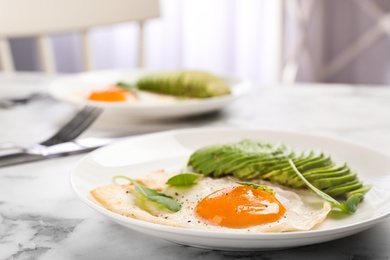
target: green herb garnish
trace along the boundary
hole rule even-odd
[[[327,194],[318,189],[309,182],[299,171],[296,167],[291,159],[288,161],[295,172],[307,186],[319,196],[330,203],[333,207],[337,207],[338,208],[342,211],[346,213],[354,213],[357,209],[358,204],[360,203],[363,198],[363,194],[359,193],[355,194],[351,196],[345,201],[341,203],[333,198]]]
[[[121,178],[128,180],[134,185],[136,191],[145,198],[149,201],[157,203],[167,209],[173,212],[178,212],[181,208],[181,204],[179,203],[171,197],[157,191],[153,189],[148,188],[142,185],[130,178],[125,176],[116,176],[115,175],[114,180]]]
[[[117,82],[116,85],[117,86],[125,90],[129,91],[134,92],[134,93],[138,91],[138,89],[136,85],[134,84],[130,84],[122,82]]]
[[[193,173],[186,173],[184,172],[174,176],[167,180],[166,184],[173,186],[177,186],[186,187],[194,185],[197,181],[202,175],[201,174]]]

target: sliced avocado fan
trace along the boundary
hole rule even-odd
[[[267,180],[272,182],[294,188],[307,188],[305,181],[297,174],[295,169],[291,165],[290,160],[296,168],[309,183],[319,190],[332,197],[342,200],[346,200],[354,198],[359,198],[359,200],[354,199],[354,204],[360,203],[366,193],[370,190],[371,186],[365,186],[358,178],[356,173],[352,171],[347,164],[337,164],[328,156],[323,153],[317,153],[313,151],[309,151],[302,153],[296,153],[289,148],[283,145],[274,145],[263,141],[246,139],[239,142],[205,147],[196,151],[190,156],[188,164],[197,172],[206,176],[217,177],[222,177],[227,175],[231,175],[238,179],[244,180],[259,179]],[[349,206],[348,213],[352,213],[357,209]]]
[[[197,98],[207,98],[231,94],[231,91],[229,87],[222,79],[217,76],[207,72],[201,71],[168,71],[166,72],[152,73],[142,77],[137,81],[135,87],[123,82],[118,82],[117,85],[124,88],[131,90],[135,89],[180,97]]]

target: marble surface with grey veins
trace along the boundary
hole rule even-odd
[[[235,251],[221,251],[183,246],[126,229],[92,210],[76,197],[69,184],[69,174],[84,154],[8,167],[0,168],[0,259],[158,259],[162,260],[183,259],[324,259],[390,259],[390,219],[385,220],[369,229],[355,235],[324,243],[282,250],[241,252]],[[302,84],[294,86],[257,86],[253,93],[231,104],[220,112],[183,120],[164,122],[147,122],[137,123],[121,119],[102,117],[83,136],[124,136],[171,129],[194,127],[217,126],[246,127],[250,126],[297,131],[310,134],[318,134],[337,137],[370,146],[390,155],[390,87],[329,85]],[[37,142],[52,133],[75,112],[75,107],[47,98],[26,105],[0,111],[0,142],[12,141],[26,144]],[[0,97],[16,95],[43,89],[52,78],[31,74],[13,76],[0,74]]]

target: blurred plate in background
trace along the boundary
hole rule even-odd
[[[91,91],[103,89],[120,81],[128,83],[135,83],[139,77],[158,71],[138,70],[108,70],[106,71],[97,71],[82,73],[61,78],[52,82],[49,89],[49,93],[55,98],[59,100],[79,106],[83,106],[87,104],[105,108],[106,114],[112,114],[131,117],[131,118],[150,119],[167,119],[187,117],[217,111],[250,91],[252,86],[249,82],[233,78],[221,77],[231,88],[232,95],[200,99],[179,99],[174,101],[165,99],[159,100],[153,100],[129,102],[107,102],[91,101],[87,98]]]

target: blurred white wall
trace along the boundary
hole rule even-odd
[[[324,52],[328,61],[338,56],[345,48],[352,48],[361,35],[374,29],[383,18],[387,20],[387,28],[378,34],[367,47],[363,48],[359,54],[349,62],[341,69],[324,80],[331,82],[351,83],[360,84],[381,84],[390,85],[390,9],[390,0],[365,0],[368,4],[374,6],[367,8],[378,8],[378,12],[384,12],[383,15],[387,15],[386,18],[382,15],[375,18],[370,11],[359,6],[358,1],[325,0],[325,14],[324,33],[325,47]]]
[[[288,2],[290,7],[286,13],[286,31],[287,35],[286,58],[292,57],[296,45],[301,45],[296,60],[300,66],[297,75],[297,81],[316,81],[334,83],[390,85],[390,0],[356,0],[352,1],[328,0],[292,0]],[[291,7],[292,3],[297,3],[299,8],[297,16],[296,6]],[[305,8],[312,6],[308,13]],[[304,36],[299,39],[300,33]],[[304,19],[300,16],[303,12]]]
[[[387,33],[382,33],[366,48],[333,71],[329,72],[329,63],[333,62],[356,43],[361,35],[372,29],[378,22],[372,15],[375,10],[389,16],[390,0],[357,0],[353,1],[327,0],[189,0],[161,0],[162,17],[147,24],[146,39],[146,49],[147,67],[155,69],[178,69],[183,68],[204,69],[219,73],[251,79],[265,85],[275,83],[279,75],[283,54],[284,61],[288,61],[295,47],[297,18],[289,12],[285,12],[285,19],[284,52],[280,52],[280,2],[287,6],[296,1],[302,6],[314,6],[307,17],[307,24],[303,31],[305,44],[296,58],[299,65],[297,81],[312,81],[359,84],[379,84],[390,85],[390,27],[387,21]],[[119,68],[136,68],[136,33],[138,29],[134,24],[124,24],[116,26],[96,29],[92,32],[93,46],[98,69]],[[72,73],[81,71],[79,40],[78,34],[53,35],[52,39],[58,61],[57,66],[60,72]],[[38,65],[32,39],[13,39],[12,48],[15,58],[15,65],[18,70],[38,70]],[[371,13],[361,7],[362,1],[371,4]]]
[[[157,69],[178,69],[182,68],[210,70],[216,73],[242,77],[268,84],[277,81],[280,65],[280,26],[281,18],[280,1],[253,0],[161,0],[162,17],[146,24],[146,63],[148,68]],[[135,37],[138,29],[134,24],[125,24],[97,29],[92,32],[92,40],[97,69],[120,68],[132,68],[137,67],[135,55],[137,41]],[[79,57],[80,51],[78,47],[79,39],[78,34],[66,34],[62,35],[53,35],[52,39],[57,59],[57,66],[60,72],[77,72],[81,70],[81,66]],[[15,63],[17,70],[25,70],[38,69],[36,58],[34,52],[34,42],[29,39],[17,39],[12,41],[12,48],[16,59]]]

